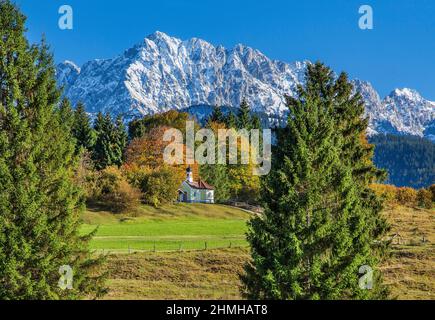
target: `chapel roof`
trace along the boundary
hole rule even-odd
[[[192,182],[186,181],[186,182],[188,185],[195,189],[215,190],[213,189],[215,188],[204,181],[200,179],[197,181]]]

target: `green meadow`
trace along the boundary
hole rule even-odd
[[[81,231],[84,235],[98,229],[91,243],[91,249],[102,250],[110,252],[152,251],[198,250],[220,248],[246,247],[245,233],[247,229],[246,222],[249,217],[249,213],[239,209],[222,205],[198,204],[176,204],[165,206],[157,209],[149,206],[142,206],[134,213],[116,215],[110,212],[88,209],[83,217],[84,224]]]
[[[246,221],[251,214],[242,210],[222,205],[190,204],[165,205],[158,209],[142,205],[137,212],[126,214],[115,214],[95,209],[88,209],[83,218],[85,224],[82,229],[82,233],[88,233],[98,227],[98,231],[91,243],[92,249],[109,254],[106,267],[110,274],[108,282],[109,292],[105,299],[241,299],[240,291],[241,285],[239,276],[243,271],[244,264],[249,260],[249,249],[245,239]],[[434,272],[434,210],[429,210],[399,206],[392,208],[386,208],[383,212],[393,227],[389,235],[400,234],[393,242],[391,256],[382,267],[386,284],[390,286],[393,296],[402,299],[432,299],[435,291]],[[208,250],[204,250],[206,241]]]

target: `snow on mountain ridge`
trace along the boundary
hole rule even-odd
[[[406,134],[410,134],[423,136],[426,128],[429,125],[435,120],[435,105],[433,102],[426,100],[415,90],[407,88],[396,89],[392,92],[383,100],[383,104],[388,113],[388,121],[400,132]]]
[[[304,83],[304,72],[309,61],[289,63],[270,59],[258,50],[239,44],[230,49],[226,49],[222,46],[215,46],[204,40],[196,38],[182,40],[158,31],[146,37],[141,42],[112,59],[96,60],[89,61],[79,68],[69,61],[58,65],[57,72],[58,83],[65,87],[64,94],[75,104],[79,101],[83,101],[89,113],[95,113],[99,111],[131,117],[144,114],[161,112],[171,109],[181,109],[196,105],[223,105],[236,108],[245,97],[255,112],[263,112],[272,116],[283,115],[286,111],[284,95],[294,95],[298,84]],[[402,133],[423,136],[426,128],[435,120],[435,103],[426,100],[419,95],[417,91],[410,89],[396,89],[382,101],[370,83],[356,79],[352,81],[356,91],[361,93],[366,103],[366,114],[370,117],[369,134],[395,131]]]

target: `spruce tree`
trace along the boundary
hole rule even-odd
[[[218,105],[217,104],[214,108],[212,113],[209,118],[209,121],[213,122],[224,123],[225,117],[222,111],[222,108]]]
[[[59,105],[60,93],[56,86],[53,60],[44,41],[39,45],[29,45],[25,37],[25,18],[10,1],[0,0],[0,94],[0,299],[75,299],[85,297],[99,296],[104,291],[102,279],[94,270],[100,266],[101,260],[92,258],[88,249],[89,236],[79,235],[80,219],[80,191],[73,181],[77,160],[74,154],[74,142],[69,125],[72,121],[66,104]],[[58,285],[61,278],[59,267],[69,265],[73,270],[72,289],[63,289]]]
[[[105,154],[103,145],[103,141],[102,137],[104,124],[104,117],[101,111],[99,111],[94,121],[93,127],[95,134],[95,142],[91,153],[91,157],[94,163],[95,168],[100,169],[104,168],[105,167],[103,163],[105,157],[104,156]]]
[[[125,150],[127,146],[128,138],[128,136],[127,131],[122,118],[121,116],[118,116],[115,123],[116,131],[116,139],[118,155],[116,157],[115,163],[119,166],[123,163],[124,159]]]
[[[343,145],[343,152],[342,156],[349,161],[354,161],[353,174],[356,181],[365,184],[384,179],[385,177],[385,172],[375,167],[372,160],[374,147],[366,142],[366,133],[369,118],[365,117],[365,105],[362,96],[358,93],[353,94],[353,86],[344,72],[335,78],[333,73],[328,67],[319,62],[308,65],[307,70],[308,77],[305,88],[300,88],[307,95],[314,96],[320,96],[323,102],[333,104],[334,110],[334,115],[337,126],[347,142]]]
[[[228,166],[221,164],[205,164],[200,167],[201,178],[208,182],[210,184],[214,186],[215,190],[215,199],[214,197],[215,202],[220,202],[227,201],[230,197],[230,189],[229,191],[230,183],[228,171]]]
[[[373,299],[384,298],[387,293],[383,285],[377,268],[383,253],[379,248],[382,235],[379,231],[379,204],[375,202],[366,203],[366,199],[360,183],[355,183],[354,174],[354,167],[360,165],[342,157],[348,141],[340,129],[343,125],[337,118],[335,100],[325,99],[331,87],[324,84],[325,74],[315,78],[309,69],[306,76],[307,89],[300,86],[297,99],[287,98],[290,114],[287,127],[277,131],[277,145],[273,151],[272,172],[262,181],[262,202],[265,209],[263,216],[253,218],[249,223],[248,240],[251,245],[252,261],[247,265],[242,279],[245,287],[243,292],[248,298],[257,299]],[[359,288],[359,268],[365,264],[376,271],[372,290]]]
[[[101,111],[98,113],[94,122],[94,129],[97,136],[98,136],[99,133],[103,131],[104,123],[104,116]]]
[[[98,113],[94,126],[95,131],[97,136],[92,155],[96,168],[100,170],[112,165],[121,165],[123,160],[123,155],[127,140],[127,136],[124,124],[122,123],[122,119],[119,117],[115,124],[108,112],[104,117],[102,113]]]
[[[71,105],[70,101],[66,98],[63,98],[60,104],[59,110],[60,114],[61,120],[64,126],[70,130],[72,130],[74,123],[74,112]]]
[[[334,109],[333,115],[337,130],[343,137],[345,142],[341,149],[340,160],[351,167],[354,183],[358,185],[361,197],[364,199],[363,203],[371,213],[366,219],[373,219],[373,223],[376,227],[373,231],[375,237],[379,237],[386,233],[389,229],[387,222],[379,213],[382,209],[383,203],[369,186],[372,183],[384,180],[386,176],[386,172],[377,168],[373,162],[374,146],[368,143],[366,137],[366,133],[368,125],[368,119],[365,115],[365,105],[362,96],[358,93],[353,93],[353,86],[349,81],[346,73],[342,73],[336,78],[331,69],[319,62],[307,66],[307,81],[305,86],[298,89],[307,96],[314,97],[318,97],[325,104],[331,104]],[[379,247],[379,251],[385,251],[387,247]]]
[[[251,119],[252,130],[253,129],[262,129],[262,126],[260,117],[256,114],[254,114]]]
[[[245,129],[249,130],[252,128],[252,124],[250,112],[250,107],[247,102],[246,99],[243,99],[241,104],[240,107],[237,118],[237,128],[240,129]]]
[[[99,170],[103,169],[114,164],[114,160],[116,156],[116,152],[112,145],[112,137],[114,129],[109,113],[104,116],[101,112],[99,112],[95,121],[94,128],[97,136],[92,155],[95,165],[95,167]]]
[[[230,111],[228,115],[225,120],[225,124],[227,128],[237,128],[237,119],[233,112]]]
[[[91,125],[90,118],[86,112],[83,103],[79,102],[76,107],[74,114],[73,134],[77,141],[76,147],[77,151],[84,149],[91,151],[95,142],[95,133]]]
[[[204,164],[200,166],[200,172],[201,178],[205,179],[208,183],[214,186],[215,190],[215,202],[221,202],[226,201],[231,197],[230,190],[230,179],[227,165],[215,163],[216,164]],[[213,130],[216,137],[219,129],[225,129],[225,125],[221,123],[217,122],[209,121],[206,126],[207,129]],[[218,153],[219,145],[218,141],[215,141],[215,155],[219,154]]]

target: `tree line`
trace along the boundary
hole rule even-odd
[[[191,120],[188,114],[178,112],[174,110],[160,114],[148,115],[133,120],[128,124],[128,134],[120,117],[113,121],[109,114],[98,114],[93,124],[82,103],[78,103],[74,111],[70,108],[69,101],[65,100],[61,103],[72,115],[73,134],[76,141],[76,153],[88,157],[87,166],[82,172],[86,172],[86,177],[81,178],[81,183],[87,192],[87,204],[99,202],[99,198],[103,199],[107,207],[132,210],[132,206],[126,204],[132,201],[131,195],[139,193],[131,191],[132,187],[143,194],[134,203],[142,202],[156,206],[176,200],[178,187],[184,179],[186,166],[167,166],[163,160],[163,150],[168,143],[163,142],[164,131],[169,128],[176,128],[185,133],[186,121]],[[215,187],[215,201],[222,202],[231,200],[257,202],[259,189],[259,178],[252,174],[252,164],[246,165],[202,165],[194,164],[194,174],[196,179],[202,178]],[[242,129],[240,128],[256,129],[261,127],[259,118],[251,113],[249,105],[243,99],[239,113],[224,115],[220,107],[216,106],[207,121],[205,127],[214,130],[226,128]],[[121,179],[123,183],[111,183],[114,187],[102,190],[98,190],[97,186],[103,186],[107,185],[103,179],[109,179],[106,172],[118,173],[110,179],[117,181]],[[169,181],[174,181],[169,185],[163,181],[163,177]],[[202,128],[195,122],[195,130]],[[117,205],[109,199],[116,199]],[[234,123],[234,127],[229,127],[230,123]]]
[[[405,187],[420,188],[427,187],[435,182],[435,144],[432,142],[423,138],[415,136],[378,135],[377,135],[370,138],[370,142],[375,145],[374,163],[380,168],[388,169],[388,176],[385,182],[400,187]]]

